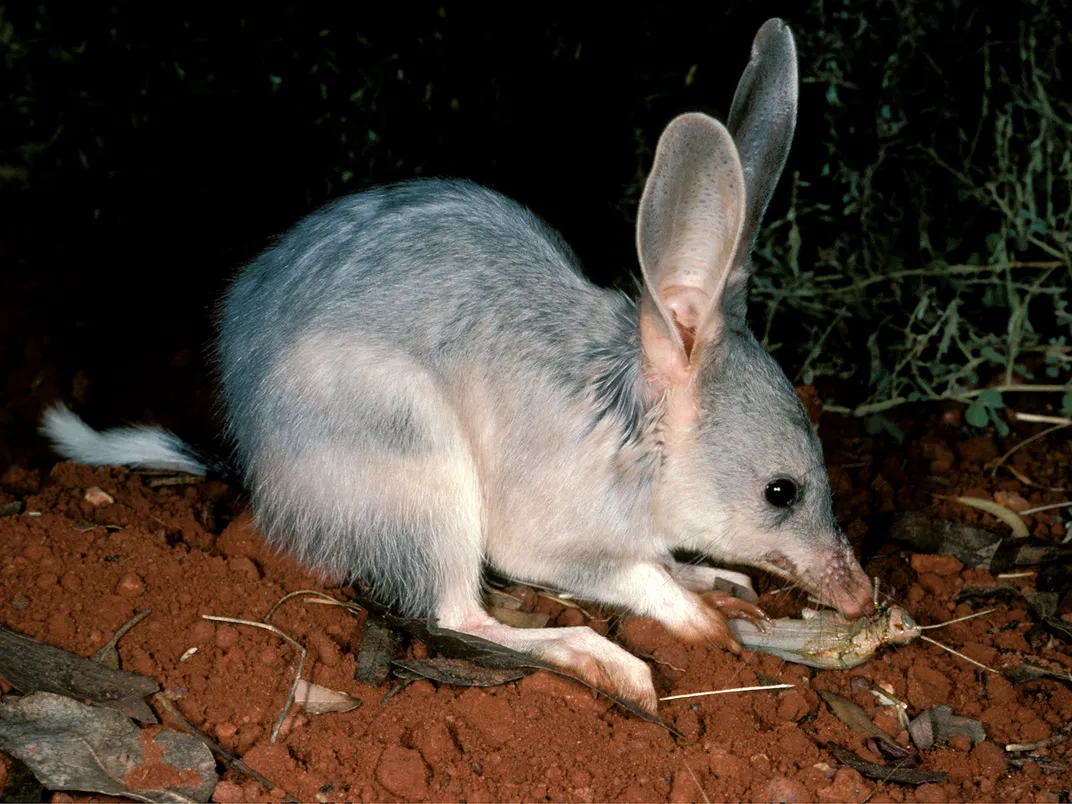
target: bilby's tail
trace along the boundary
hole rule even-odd
[[[124,427],[98,431],[90,427],[76,414],[60,404],[44,410],[40,432],[53,442],[54,450],[68,460],[89,465],[121,465],[133,468],[167,470],[199,475],[214,474],[227,465],[215,466],[220,462],[200,457],[197,452],[172,433],[160,428],[141,426]]]

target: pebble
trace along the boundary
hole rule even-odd
[[[418,751],[398,746],[392,746],[387,748],[381,756],[375,771],[376,780],[390,793],[406,799],[417,800],[423,799],[427,795],[429,769]]]
[[[125,598],[133,598],[140,597],[146,590],[144,581],[138,576],[132,573],[128,573],[122,577],[117,585],[115,590],[118,595]]]
[[[994,501],[1003,506],[1017,513],[1027,510],[1033,506],[1027,499],[1014,492],[1002,491],[994,492]]]
[[[95,507],[112,504],[115,502],[114,498],[108,493],[99,487],[94,486],[87,489],[84,494],[84,499]]]
[[[230,650],[236,644],[238,637],[238,630],[233,626],[221,624],[216,629],[215,638],[215,642],[218,647],[223,650]]]
[[[940,576],[954,575],[960,572],[964,566],[962,562],[952,555],[912,554],[910,562],[912,567],[918,574],[931,573]]]

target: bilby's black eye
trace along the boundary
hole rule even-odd
[[[765,489],[765,497],[768,503],[779,508],[786,508],[790,506],[797,500],[798,492],[798,488],[795,482],[787,478],[778,478],[768,483]]]

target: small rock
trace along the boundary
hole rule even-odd
[[[427,796],[429,769],[418,751],[398,746],[391,746],[384,751],[376,767],[375,775],[378,782],[391,794],[413,800],[421,800]]]
[[[836,772],[830,786],[816,791],[816,798],[820,801],[831,802],[862,801],[870,795],[871,787],[858,772],[851,768],[841,767]]]
[[[662,645],[672,638],[664,626],[653,619],[638,617],[630,617],[624,622],[621,632],[622,641],[631,652],[642,656],[654,654]]]
[[[921,452],[924,458],[930,461],[930,468],[933,473],[940,473],[949,471],[953,466],[955,457],[954,453],[945,440],[934,436],[923,437],[920,443]]]
[[[998,778],[1006,771],[1006,753],[992,741],[981,741],[971,750],[971,756],[978,764],[982,775],[992,778]]]
[[[873,719],[874,725],[888,734],[895,735],[900,731],[900,723],[897,716],[891,707],[882,707],[875,715]]]
[[[239,802],[247,801],[244,791],[238,784],[228,781],[221,781],[216,786],[212,794],[211,800],[220,804],[236,804]]]
[[[231,571],[252,581],[256,581],[260,580],[261,574],[255,563],[250,558],[243,556],[239,556],[228,559],[228,569]]]
[[[910,704],[921,710],[944,703],[949,697],[953,685],[950,677],[934,669],[922,664],[914,664],[909,668],[907,683],[907,696]]]
[[[584,625],[584,615],[578,609],[572,608],[566,608],[558,617],[555,624],[560,627],[565,627],[580,626]]]
[[[189,632],[189,640],[192,645],[204,645],[213,640],[216,628],[212,621],[200,619],[194,623]]]
[[[912,554],[910,563],[913,569],[919,574],[930,573],[941,576],[955,575],[963,569],[964,565],[960,560],[951,555],[938,555]]]
[[[31,601],[28,596],[20,592],[15,594],[10,600],[11,607],[16,610],[23,610],[29,607]]]
[[[944,788],[942,785],[933,783],[925,783],[915,788],[915,801],[922,802],[940,804],[949,800]]]
[[[230,650],[236,644],[238,637],[238,632],[235,627],[228,625],[221,625],[216,628],[215,638],[215,642],[218,647],[223,650]]]
[[[795,802],[806,802],[812,799],[807,790],[802,783],[794,779],[781,777],[773,780],[767,785],[767,802],[784,802],[788,804]]]
[[[945,424],[953,426],[960,426],[963,416],[963,406],[959,403],[954,403],[955,406],[946,407],[941,414],[941,421]]]
[[[60,580],[61,585],[65,591],[75,594],[81,592],[83,585],[81,577],[76,572],[66,572]]]
[[[262,665],[272,667],[279,659],[278,649],[273,645],[266,645],[258,652],[258,658]]]
[[[687,770],[683,768],[674,774],[668,800],[672,802],[681,802],[687,804],[698,801],[700,795],[704,793],[698,786],[696,778]],[[575,784],[573,788],[577,791],[588,788],[582,785]]]
[[[797,721],[809,713],[809,707],[805,696],[800,692],[796,690],[790,690],[783,694],[778,706],[777,713],[778,718],[783,721]]]
[[[1000,491],[996,491],[993,496],[995,502],[1017,513],[1020,513],[1032,507],[1030,502],[1020,495],[1014,492]]]
[[[488,693],[479,688],[470,688],[461,694],[456,701],[457,710],[466,723],[482,735],[490,746],[497,748],[515,736],[514,713],[508,702],[502,698]]]
[[[966,734],[960,734],[949,739],[948,743],[950,747],[959,752],[966,753],[972,749],[972,742],[971,737]]]
[[[134,598],[139,597],[144,593],[146,589],[144,581],[138,576],[132,573],[127,573],[118,583],[115,590],[118,595],[125,598]]]
[[[597,696],[592,690],[581,683],[544,670],[540,670],[520,681],[518,686],[522,701],[529,703],[559,698],[576,710],[603,711],[613,705],[612,701],[604,696]]]
[[[311,634],[308,640],[307,646],[315,650],[315,654],[320,663],[328,667],[332,667],[336,666],[340,663],[342,656],[341,651],[337,643],[324,633],[319,631]]]
[[[84,494],[84,499],[95,507],[111,504],[115,502],[114,498],[102,489],[95,486],[87,489]]]
[[[919,585],[923,587],[931,596],[937,599],[950,599],[955,592],[955,586],[954,581],[947,577],[940,576],[934,573],[928,572],[922,573],[919,577]]]
[[[418,733],[416,743],[422,755],[428,763],[433,765],[444,764],[458,755],[459,749],[452,734],[444,723],[433,721],[425,723]]]

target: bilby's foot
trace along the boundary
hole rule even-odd
[[[506,626],[480,610],[470,612],[456,621],[442,624],[454,630],[474,635],[533,656],[594,687],[629,702],[650,715],[657,716],[658,699],[652,681],[651,670],[644,662],[585,626],[558,628],[523,629]]]

